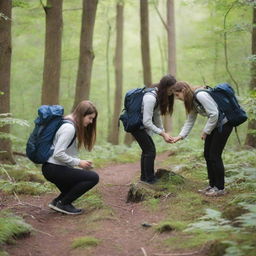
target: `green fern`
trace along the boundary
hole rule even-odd
[[[13,238],[30,234],[31,230],[32,232],[32,227],[28,224],[24,222],[22,218],[11,213],[6,211],[2,211],[0,214],[0,245],[5,243],[8,242],[13,241]]]

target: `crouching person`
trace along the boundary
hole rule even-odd
[[[82,160],[77,157],[78,149],[84,146],[85,149],[91,151],[95,143],[96,137],[97,109],[90,101],[82,101],[77,106],[73,112],[64,118],[70,121],[63,124],[61,126],[58,130],[54,138],[53,143],[54,150],[53,154],[42,167],[42,171],[45,178],[52,183],[55,184],[60,191],[60,193],[48,206],[54,210],[67,214],[73,214],[73,215],[82,213],[82,209],[75,208],[72,204],[75,200],[94,187],[99,182],[99,177],[97,173],[91,170],[92,166],[92,162],[88,160]]]

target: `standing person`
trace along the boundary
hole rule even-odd
[[[208,196],[220,196],[225,194],[224,185],[224,167],[222,157],[222,152],[231,133],[233,128],[228,122],[226,117],[223,118],[220,124],[218,123],[219,116],[219,112],[217,104],[211,96],[205,91],[196,91],[204,88],[192,88],[187,82],[177,82],[172,88],[175,97],[184,102],[185,108],[188,115],[188,118],[178,136],[173,138],[173,142],[176,142],[186,137],[190,132],[195,122],[198,113],[209,118],[208,119],[200,138],[205,141],[204,146],[204,157],[206,161],[209,182],[209,186],[203,189],[198,190],[198,192],[203,193]],[[222,130],[218,129],[218,125],[222,126]]]
[[[69,123],[64,123],[58,130],[54,138],[53,144],[54,150],[53,154],[42,167],[42,171],[45,178],[57,186],[61,193],[49,205],[49,207],[57,211],[68,214],[79,214],[83,211],[74,207],[71,203],[95,186],[99,182],[99,177],[97,173],[88,169],[92,168],[92,162],[88,160],[82,160],[77,157],[78,149],[83,145],[85,149],[91,151],[95,143],[96,137],[96,133],[97,111],[94,105],[89,101],[82,101],[77,106],[73,112],[64,118],[72,121]],[[81,167],[76,169],[75,166]]]
[[[151,137],[154,133],[159,135],[163,137],[166,142],[170,143],[172,138],[165,132],[163,126],[160,115],[164,115],[168,113],[172,114],[174,98],[172,94],[171,87],[175,84],[176,80],[173,76],[169,74],[163,77],[158,84],[155,85],[155,90],[146,93],[143,97],[142,107],[143,117],[143,124],[144,128],[136,130],[132,134],[142,150],[141,159],[141,173],[140,180],[149,184],[153,184],[157,181],[154,172],[154,163],[156,155],[156,150],[155,145]]]

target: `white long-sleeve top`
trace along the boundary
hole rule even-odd
[[[202,91],[201,91],[197,93],[196,97],[199,102],[200,102],[204,109],[204,113],[199,113],[200,114],[208,117],[208,119],[203,130],[204,133],[209,134],[211,133],[213,129],[217,126],[219,114],[217,103],[214,100],[209,94],[209,93]],[[183,138],[185,138],[190,132],[194,125],[198,112],[195,109],[189,113],[186,121],[179,135]],[[224,118],[222,122],[222,124],[226,123],[228,119]]]
[[[157,95],[156,91],[152,91],[152,92],[145,93],[143,97],[142,107],[143,117],[143,124],[146,129],[146,131],[150,136],[154,134],[159,134],[164,130],[161,118],[159,104],[156,108],[157,98],[156,100]]]
[[[71,142],[75,135],[75,128],[73,124],[69,123],[64,123],[58,130],[54,137],[52,149],[53,147],[54,149],[53,155],[47,160],[47,162],[59,165],[74,166],[78,166],[80,160],[81,159],[77,158],[78,152],[76,143],[75,139],[72,144],[69,146]]]

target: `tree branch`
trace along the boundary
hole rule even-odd
[[[153,4],[156,11],[159,17],[167,31],[168,31],[168,27],[166,22],[164,20],[161,14],[156,5],[156,3],[157,2],[153,1]]]

